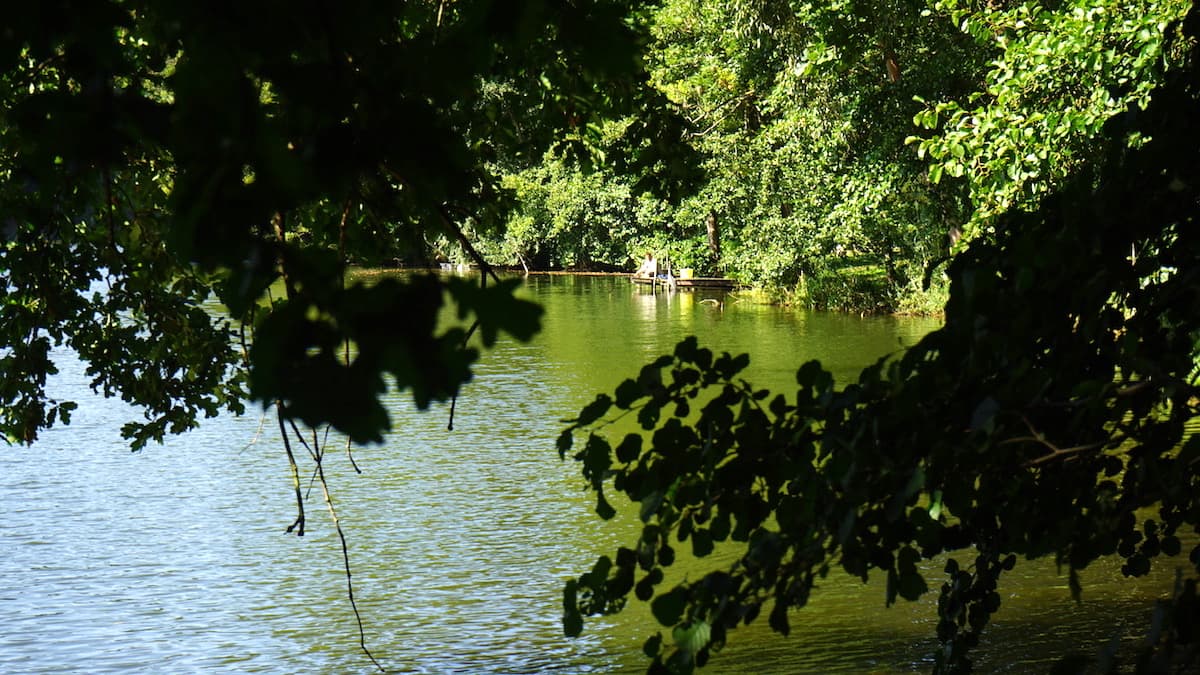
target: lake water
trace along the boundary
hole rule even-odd
[[[486,354],[458,403],[454,432],[446,431],[446,407],[418,414],[403,394],[390,399],[397,430],[381,446],[355,449],[361,475],[337,452],[326,459],[328,477],[349,542],[355,590],[371,650],[392,673],[639,673],[646,667],[640,644],[657,629],[647,609],[631,606],[621,616],[589,621],[580,639],[561,637],[561,584],[635,536],[637,522],[627,509],[610,523],[598,519],[573,462],[559,462],[554,444],[563,419],[690,333],[715,350],[753,354],[747,377],[757,385],[786,390],[799,363],[818,357],[844,382],[872,360],[910,345],[937,325],[934,320],[818,314],[764,306],[705,291],[665,295],[634,287],[621,277],[532,276],[522,292],[546,306],[543,332],[528,345],[505,340]],[[123,404],[90,396],[81,364],[64,355],[53,393],[82,403],[71,426],[52,430],[32,447],[13,447],[0,454],[0,672],[375,672],[358,647],[358,632],[345,593],[341,551],[317,486],[307,502],[308,533],[303,539],[284,534],[295,508],[288,465],[272,416],[221,417],[163,445],[131,455],[118,432],[131,413]],[[883,586],[830,577],[807,608],[792,615],[793,635],[783,639],[761,624],[736,631],[705,673],[927,672],[936,618],[936,594],[885,610]],[[1003,606],[978,653],[979,672],[1045,671],[1056,653],[1073,648],[1089,653],[1115,636],[1130,640],[1144,632],[1152,600],[1169,592],[1174,572],[1165,566],[1137,584],[1120,579],[1116,564],[1089,566],[1082,605],[1071,603],[1066,579],[1051,564],[1022,562],[1002,581]],[[929,586],[941,585],[940,562],[929,563]]]

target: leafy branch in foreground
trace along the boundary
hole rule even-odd
[[[9,444],[32,444],[43,429],[69,422],[76,403],[49,398],[45,385],[70,349],[85,361],[93,390],[121,398],[144,414],[121,431],[135,450],[225,411],[241,414],[248,398],[311,430],[331,425],[357,442],[380,442],[393,421],[380,398],[389,389],[410,392],[417,407],[452,398],[470,378],[478,350],[463,343],[474,330],[489,347],[501,332],[526,340],[540,328],[540,308],[513,295],[514,283],[481,287],[428,275],[346,285],[344,261],[429,260],[429,239],[495,224],[504,201],[489,167],[499,157],[539,156],[568,133],[616,110],[626,115],[642,104],[632,95],[642,77],[630,2],[596,1],[410,3],[401,2],[321,4],[237,3],[214,8],[170,0],[47,1],[7,7],[0,47],[0,430]],[[291,531],[304,532],[297,461],[283,428],[298,512]],[[446,308],[477,321],[477,330],[444,323]],[[516,92],[510,100],[479,96],[495,82]],[[587,150],[588,138],[571,133],[577,153]],[[276,301],[269,290],[277,283],[287,291]],[[318,472],[325,453],[312,448]]]
[[[1200,411],[1200,205],[1200,129],[1191,122],[1200,100],[1200,68],[1192,41],[1187,67],[1168,76],[1146,110],[1117,117],[1108,126],[1109,160],[1041,202],[1037,212],[1006,214],[994,242],[975,241],[953,261],[945,325],[897,358],[879,361],[840,390],[817,362],[799,368],[795,393],[771,394],[736,380],[747,358],[717,357],[690,339],[584,409],[558,440],[564,458],[579,432],[588,433],[583,447],[573,455],[598,497],[598,514],[614,515],[605,492],[615,489],[640,506],[641,535],[565,586],[563,622],[569,636],[581,632],[584,615],[618,612],[633,593],[671,635],[654,634],[644,645],[653,672],[690,672],[726,644],[730,630],[767,612],[771,628],[786,635],[792,611],[806,605],[817,581],[837,570],[866,581],[873,574],[886,577],[885,604],[918,598],[930,589],[921,561],[946,557],[939,595],[935,673],[970,672],[970,655],[1001,603],[1001,578],[1022,558],[1051,558],[1067,569],[1073,596],[1081,594],[1078,572],[1102,556],[1120,556],[1125,576],[1145,576],[1157,560],[1179,555],[1200,527],[1200,440],[1193,428]],[[1135,663],[1145,673],[1164,663],[1193,667],[1199,614],[1195,598],[1200,546],[1192,548],[1174,604],[1162,608]],[[666,571],[688,542],[693,556],[734,555],[702,576],[665,587]],[[634,412],[641,430],[614,445],[601,432],[613,410]],[[1069,672],[1096,661],[1105,670],[1116,668],[1113,653],[1065,656],[1059,667]],[[1183,29],[1190,39],[1200,33],[1200,13],[1193,9]],[[1123,141],[1134,130],[1150,141],[1130,150]]]

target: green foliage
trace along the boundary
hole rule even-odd
[[[147,418],[124,429],[136,449],[225,409],[238,412],[247,395],[312,425],[330,423],[359,440],[378,439],[389,422],[377,399],[391,377],[397,387],[411,389],[418,406],[449,397],[469,378],[474,351],[462,349],[467,330],[435,326],[435,314],[448,295],[489,344],[501,330],[526,340],[537,328],[537,310],[513,298],[511,284],[474,292],[430,277],[343,288],[343,262],[430,258],[424,243],[442,233],[472,254],[462,229],[495,227],[504,204],[492,166],[541,155],[551,145],[591,152],[595,120],[623,115],[639,102],[636,23],[622,2],[456,3],[343,3],[335,9],[270,2],[213,8],[165,0],[109,0],[91,3],[47,2],[9,8],[0,42],[0,271],[0,356],[5,364],[0,421],[8,441],[32,442],[40,429],[68,420],[74,404],[47,399],[44,380],[54,372],[54,346],[71,347],[87,361],[94,388],[142,407]],[[201,308],[214,294],[248,333]],[[276,282],[286,288],[283,300],[262,302]],[[351,343],[359,351],[352,361],[336,353]]]
[[[30,44],[22,49],[10,44],[0,51],[10,63],[21,63],[2,76],[0,95],[0,198],[6,209],[0,232],[0,354],[4,382],[0,383],[0,425],[8,442],[33,442],[41,429],[68,421],[77,403],[47,398],[46,377],[55,373],[56,347],[67,344],[85,360],[92,390],[142,406],[144,419],[126,424],[121,431],[135,449],[191,428],[222,410],[242,412],[245,387],[229,321],[212,317],[200,308],[220,279],[198,268],[180,264],[169,249],[162,211],[173,171],[158,157],[140,152],[130,126],[161,120],[161,90],[147,82],[140,98],[129,92],[130,82],[103,98],[100,92],[82,87],[102,68],[126,58],[130,67],[153,67],[154,53],[141,47],[122,23],[113,38],[89,24],[68,24],[61,30],[76,31],[72,42],[41,25],[27,26]],[[33,50],[60,41],[57,54],[39,62]],[[106,116],[109,134],[87,128],[98,115]],[[114,20],[112,14],[95,7],[98,15],[79,19]],[[17,24],[37,17],[16,13]],[[127,163],[114,163],[121,153],[128,153]]]
[[[707,272],[727,274],[767,290],[772,296],[817,307],[877,311],[932,311],[944,296],[943,265],[955,240],[993,230],[995,216],[1012,208],[1029,208],[1080,168],[1098,159],[1092,139],[1111,115],[1145,105],[1171,57],[1163,48],[1168,26],[1188,6],[1186,2],[1120,4],[1104,0],[1081,0],[1062,4],[925,2],[800,5],[778,2],[705,2],[670,0],[646,15],[652,38],[647,51],[651,84],[675,106],[683,126],[667,134],[695,153],[657,153],[656,175],[670,174],[691,188],[662,194],[650,220],[578,196],[582,185],[620,190],[641,175],[618,160],[596,180],[584,169],[564,168],[559,153],[534,172],[539,190],[528,190],[529,176],[516,180],[523,214],[511,222],[507,250],[566,251],[542,259],[577,260],[582,228],[561,226],[564,215],[546,208],[548,194],[563,199],[563,214],[596,209],[586,217],[611,238],[611,245],[592,244],[594,259],[620,266],[639,247],[672,254]],[[708,251],[705,224],[718,224],[721,255]],[[883,276],[867,278],[845,271],[862,266],[877,267]],[[632,146],[601,142],[618,159]]]
[[[692,233],[676,224],[669,199],[686,191],[695,164],[686,145],[678,142],[678,120],[663,108],[664,103],[651,94],[639,115],[602,121],[592,126],[593,143],[587,156],[566,155],[557,147],[544,155],[539,165],[510,167],[501,180],[501,186],[516,204],[500,232],[480,231],[481,249],[500,264],[579,269],[627,270],[648,251],[675,261],[701,244]],[[700,268],[709,257],[695,254],[693,266]]]
[[[583,172],[554,158],[545,164],[505,177],[502,185],[513,192],[520,206],[510,219],[500,248],[505,255],[498,260],[510,264],[531,260],[543,267],[589,268],[596,264],[626,264],[635,254],[629,247],[638,230],[637,198],[633,195],[630,181],[597,171]]]
[[[983,60],[949,23],[921,17],[916,3],[897,8],[859,7],[851,11],[809,6],[795,10],[784,3],[707,3],[673,0],[647,12],[645,19],[653,38],[647,49],[650,83],[676,114],[656,114],[662,102],[655,98],[647,113],[591,127],[603,163],[580,163],[559,150],[547,155],[540,166],[510,168],[505,181],[520,207],[491,248],[503,261],[549,266],[627,265],[647,250],[705,274],[726,274],[815,306],[892,310],[904,299],[921,295],[926,268],[944,258],[946,232],[963,217],[963,191],[928,183],[923,162],[903,146],[919,108],[912,96],[963,96],[973,68]],[[882,281],[851,294],[836,292],[850,282],[841,272],[847,260],[883,269]],[[889,79],[885,55],[894,67],[897,52],[912,60],[903,78]],[[715,227],[716,241],[709,241],[709,224]]]
[[[766,610],[771,628],[787,635],[792,611],[805,607],[820,580],[837,570],[865,581],[875,574],[887,580],[881,603],[915,599],[937,585],[922,572],[921,560],[946,558],[939,593],[935,673],[971,672],[971,652],[1002,603],[1003,576],[1022,558],[1052,558],[1067,568],[1076,598],[1081,590],[1077,572],[1101,556],[1120,556],[1126,576],[1139,576],[1183,551],[1183,540],[1200,531],[1197,419],[1200,415],[1200,293],[1200,237],[1195,226],[1200,212],[1200,131],[1190,115],[1200,103],[1200,61],[1190,40],[1187,67],[1169,74],[1145,109],[1116,116],[1105,126],[1105,162],[1075,176],[1031,213],[1013,211],[1000,218],[994,240],[977,239],[952,261],[945,325],[896,359],[880,361],[841,389],[817,362],[798,369],[796,390],[777,394],[756,388],[738,377],[749,358],[714,354],[690,338],[594,405],[564,432],[559,452],[570,450],[573,433],[586,432],[588,450],[575,456],[602,501],[609,491],[622,493],[639,506],[642,533],[604,566],[567,584],[571,621],[621,610],[631,591],[677,639],[650,638],[645,647],[653,672],[690,672],[724,646],[734,628],[754,621]],[[1196,579],[1200,572],[1200,548],[1191,551],[1185,574],[1174,601],[1161,605],[1136,664],[1140,672],[1195,667]],[[720,544],[735,560],[668,587],[665,573],[689,539],[691,553],[703,559]],[[615,457],[601,434],[614,413],[635,418],[648,442],[623,441]],[[1184,34],[1200,35],[1200,12],[1191,10]],[[1125,139],[1136,132],[1149,141],[1131,149]],[[1058,672],[1083,665],[1083,659],[1067,657]],[[1115,670],[1112,654],[1100,654],[1096,662]]]
[[[963,99],[929,100],[927,107],[914,116],[915,125],[938,133],[925,138],[912,137],[919,155],[931,158],[930,181],[938,182],[945,176],[966,180],[975,210],[966,233],[969,238],[991,230],[994,217],[1013,208],[1029,209],[1084,165],[1097,159],[1092,141],[1109,118],[1128,109],[1144,109],[1164,69],[1166,30],[1191,4],[1183,0],[1161,3],[1078,0],[1045,7],[1036,3],[985,5],[950,0],[934,4],[983,47],[997,52],[982,88]]]

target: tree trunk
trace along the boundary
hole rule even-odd
[[[715,265],[720,263],[720,241],[717,223],[717,215],[711,210],[706,218],[706,225],[709,249]]]
[[[883,54],[888,80],[892,83],[897,83],[901,77],[901,70],[898,61],[897,55],[890,42],[883,40],[879,40],[878,45]]]

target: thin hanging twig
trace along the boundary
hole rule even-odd
[[[289,419],[288,422],[301,445],[307,450],[314,461],[319,463],[320,457],[316,451],[307,443],[299,429],[293,420]]]
[[[246,331],[247,320],[239,322],[238,335],[240,345],[242,353],[242,365],[248,369],[250,364],[249,353],[249,347],[247,342]],[[242,449],[243,452],[256,444],[260,438],[266,423],[267,412],[263,411],[257,431],[251,441]],[[251,306],[249,320],[252,324],[254,315],[255,307]],[[293,460],[292,467],[295,472],[296,468]]]
[[[322,452],[318,445],[313,451],[318,479],[322,488],[323,496],[341,546],[348,598],[355,617],[360,639],[359,643],[362,650],[373,664],[382,672],[387,672],[373,655],[367,645],[364,624],[355,599],[352,578],[352,573],[348,550],[348,545],[334,504],[331,496],[323,469]],[[315,429],[313,439],[314,447],[318,443]]]
[[[347,434],[345,448],[346,455],[352,467],[356,473],[361,475],[363,473],[356,461],[352,449],[352,441],[351,439]]]
[[[447,428],[448,431],[453,431],[453,425],[458,395],[456,390],[451,397],[451,404]],[[462,342],[462,347],[465,348],[472,336],[479,326],[479,322],[477,318],[467,332]]]
[[[293,523],[286,528],[286,532],[290,533],[295,529],[297,536],[304,536],[305,521],[304,501],[301,489],[298,469],[288,436],[282,411],[282,401],[276,400],[276,407],[279,426],[290,468],[297,505],[297,517]]]
[[[260,416],[260,420],[259,425],[253,438],[242,448],[241,452],[244,452],[258,443],[259,440],[265,427],[266,413]]]
[[[443,204],[437,207],[437,213],[444,228],[449,232],[454,235],[459,244],[463,247],[481,271],[481,286],[486,288],[487,277],[491,276],[498,284],[500,280],[494,269],[475,248],[462,230],[452,221]]]

